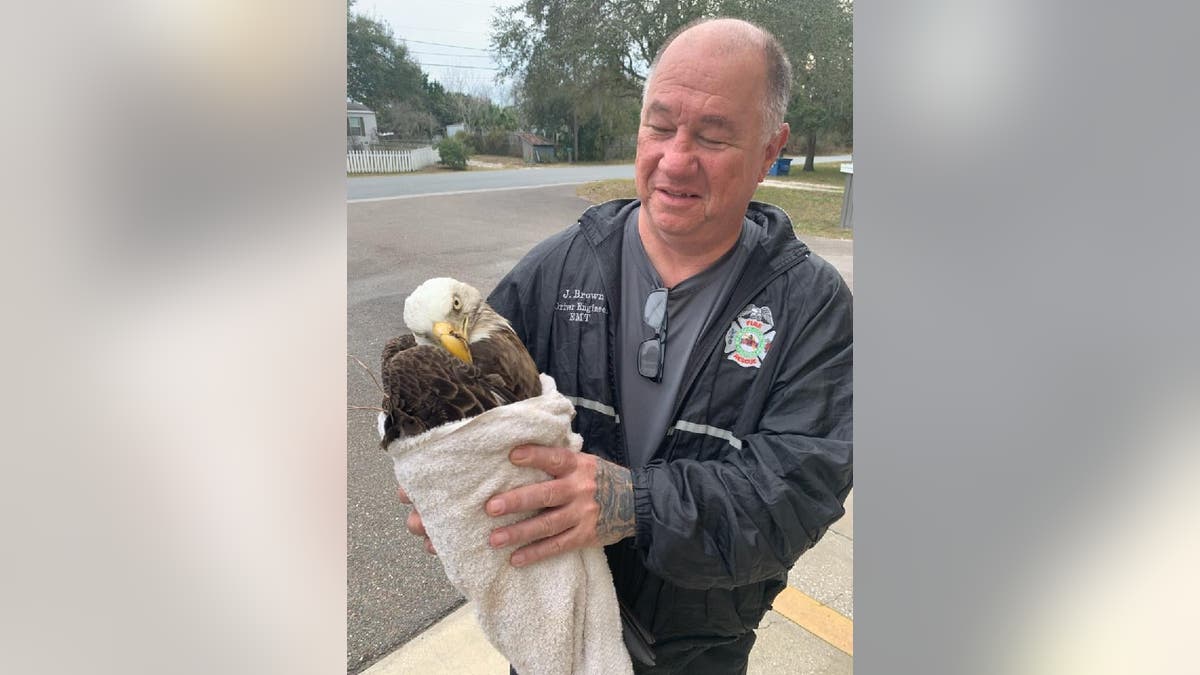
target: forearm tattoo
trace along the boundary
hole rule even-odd
[[[608,545],[635,534],[634,496],[630,469],[602,460],[597,463],[595,499],[600,509],[597,526],[597,536],[601,544]]]

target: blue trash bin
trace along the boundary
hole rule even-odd
[[[787,158],[778,158],[773,167],[773,173],[770,175],[789,175],[790,169],[791,159]]]

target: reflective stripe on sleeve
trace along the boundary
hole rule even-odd
[[[707,435],[724,440],[736,449],[740,450],[742,447],[742,442],[730,431],[707,425],[698,424],[680,420],[671,428],[671,432],[676,430]]]
[[[615,409],[608,405],[595,401],[574,396],[564,395],[572,404],[578,408],[585,408],[614,418],[615,422],[620,424],[620,418]]]

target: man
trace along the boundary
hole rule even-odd
[[[593,207],[573,226],[537,246],[500,282],[488,301],[513,323],[538,365],[576,405],[575,427],[584,439],[584,454],[548,447],[516,447],[510,461],[546,470],[554,479],[495,496],[484,506],[490,515],[546,509],[530,519],[491,532],[491,546],[517,545],[510,562],[518,567],[577,547],[605,545],[637,670],[648,673],[744,673],[758,623],[786,582],[788,570],[843,512],[842,504],[851,486],[852,327],[850,293],[837,272],[796,239],[786,213],[750,199],[786,143],[790,129],[784,120],[791,68],[773,36],[747,22],[724,19],[696,23],[671,38],[655,60],[645,88],[636,160],[637,200],[618,200]],[[408,523],[413,533],[424,534],[418,515]]]

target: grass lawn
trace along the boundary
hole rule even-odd
[[[788,175],[778,176],[768,176],[767,179],[791,182],[811,183],[844,187],[847,174],[841,173],[840,168],[841,163],[820,163],[814,164],[814,172],[803,172],[804,157],[793,158],[790,166]]]
[[[841,228],[841,210],[843,197],[841,193],[820,192],[777,187],[760,187],[755,194],[755,200],[772,204],[782,208],[791,218],[795,230],[800,237],[811,236],[840,239],[852,239],[852,231]],[[637,197],[633,179],[613,179],[583,184],[577,190],[577,195],[594,203],[621,198]]]

